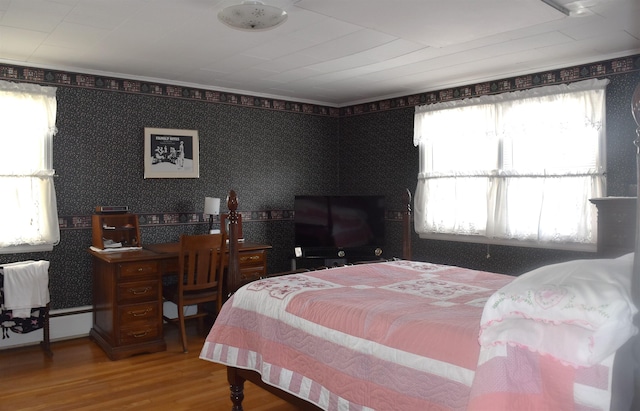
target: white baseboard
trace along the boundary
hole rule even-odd
[[[68,315],[58,316],[50,318],[50,341],[56,341],[81,337],[88,336],[92,325],[92,312],[85,312],[77,314],[71,314],[76,311],[91,310],[93,306],[87,306],[83,307],[78,307],[70,309],[52,310],[49,314],[54,314],[71,313]],[[37,344],[43,340],[43,330],[38,330],[25,334],[19,334],[8,330],[8,334],[9,338],[4,339],[0,338],[0,350],[4,349]]]
[[[88,336],[93,322],[92,312],[85,312],[77,314],[72,313],[87,310],[91,310],[93,306],[85,306],[68,309],[54,310],[50,311],[50,315],[70,313],[68,315],[56,316],[50,318],[50,341],[57,341]],[[38,330],[25,334],[18,334],[8,330],[9,338],[2,339],[0,336],[0,350],[19,347],[39,344],[43,339],[43,330]],[[163,310],[165,315],[170,318],[177,318],[177,308],[174,303],[166,302],[163,305]],[[192,314],[196,312],[197,306],[189,306],[185,308],[185,314]]]

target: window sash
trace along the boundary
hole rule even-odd
[[[60,239],[55,190],[52,151],[57,106],[56,99],[56,88],[28,84],[0,81],[0,138],[4,152],[9,154],[0,164],[0,189],[3,195],[0,205],[0,253],[12,253],[51,249]]]

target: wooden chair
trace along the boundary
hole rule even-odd
[[[203,325],[203,318],[209,315],[204,306],[205,303],[216,303],[216,312],[219,313],[223,302],[222,289],[222,274],[224,266],[224,258],[220,258],[225,253],[225,234],[209,234],[205,235],[182,235],[180,239],[179,271],[177,284],[163,287],[163,297],[177,305],[178,318],[170,318],[163,315],[165,321],[179,324],[184,353],[188,352],[185,324],[186,319],[199,318],[198,329],[202,333]],[[185,315],[185,306],[198,306],[195,314]]]

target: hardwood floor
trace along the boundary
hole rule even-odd
[[[168,348],[165,352],[139,355],[117,361],[110,361],[101,350],[89,337],[52,343],[53,358],[47,358],[38,346],[23,347],[0,351],[0,411],[70,410],[95,411],[122,410],[207,410],[216,411],[231,410],[225,367],[198,358],[205,337],[197,335],[195,328],[188,330],[189,353],[183,354],[176,327],[167,326],[164,330]],[[244,411],[298,411],[298,409],[250,383],[245,383]]]

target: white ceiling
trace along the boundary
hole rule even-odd
[[[290,14],[284,25],[268,31],[249,32],[230,29],[217,19],[217,11],[240,0],[0,0],[0,62],[178,85],[320,104],[338,107],[582,64],[640,53],[640,0],[555,0],[573,12],[568,16],[539,0],[263,0],[268,4],[282,7]]]

